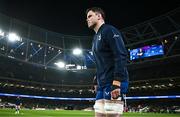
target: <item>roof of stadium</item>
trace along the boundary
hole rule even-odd
[[[5,83],[13,81],[18,82],[20,81],[30,83],[36,82],[60,85],[90,85],[95,72],[95,66],[91,51],[91,46],[92,36],[94,32],[89,30],[86,25],[85,18],[86,20],[85,10],[90,7],[95,6],[100,6],[106,11],[107,17],[106,21],[120,29],[128,51],[141,47],[153,45],[163,45],[164,53],[163,55],[155,56],[128,61],[128,67],[130,75],[130,81],[148,80],[161,79],[168,79],[176,83],[177,79],[180,75],[179,71],[177,71],[180,61],[180,45],[179,41],[180,33],[180,7],[179,1],[163,1],[163,3],[159,1],[154,2],[152,1],[141,1],[137,2],[131,1],[123,1],[120,3],[116,1],[107,2],[102,0],[97,2],[93,1],[68,1],[64,2],[60,1],[48,1],[6,0],[1,0],[0,3],[0,69],[0,85],[4,86],[3,82]],[[72,54],[73,47],[79,47],[83,49],[83,56],[76,56]],[[62,69],[57,67],[57,63],[61,60],[64,60],[66,64]],[[12,33],[17,34],[13,39],[15,39],[14,44],[10,38]],[[149,82],[145,83],[149,85]]]
[[[120,29],[134,25],[166,13],[180,6],[180,0],[166,1],[157,0],[151,1],[132,1],[128,0],[124,1],[110,0],[112,1],[102,0],[97,1],[93,0],[88,1],[86,0],[73,0],[75,1],[69,0],[45,0],[47,1],[41,0],[0,0],[0,12],[11,17],[13,17],[34,25],[56,32],[65,34],[70,35],[88,36],[93,34],[93,31],[91,31],[87,28],[85,20],[86,19],[85,10],[90,7],[95,6],[101,7],[105,10],[107,18],[106,17],[106,22],[115,26]]]

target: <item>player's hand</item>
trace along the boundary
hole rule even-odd
[[[111,96],[113,99],[117,99],[120,95],[120,88],[118,87],[114,89],[111,91]]]
[[[121,93],[120,90],[120,86],[122,84],[118,81],[113,81],[113,83],[111,87],[111,96],[113,99],[117,99],[120,95]]]

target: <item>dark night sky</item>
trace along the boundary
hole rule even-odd
[[[60,33],[72,35],[80,35],[78,36],[84,35],[84,36],[93,34],[93,32],[87,28],[85,20],[86,20],[85,10],[90,7],[95,6],[101,7],[105,10],[106,14],[106,23],[111,24],[120,29],[137,24],[152,18],[163,14],[180,6],[180,0],[166,0],[168,1],[162,0],[123,0],[125,1],[119,0],[63,0],[0,0],[0,12],[4,14],[21,20],[40,27],[43,28]]]

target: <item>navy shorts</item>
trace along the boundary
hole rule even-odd
[[[111,84],[107,84],[106,86],[102,87],[98,87],[97,90],[96,96],[96,100],[103,99],[111,100]],[[122,99],[124,98],[122,97],[124,93],[125,94],[126,94],[128,89],[128,82],[121,82],[121,95]]]
[[[111,85],[109,85],[102,87],[98,87],[97,90],[96,96],[96,100],[103,99],[105,99],[110,100],[111,98],[111,93],[110,95],[111,89]]]

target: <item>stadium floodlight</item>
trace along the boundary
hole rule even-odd
[[[60,61],[56,63],[53,63],[58,66],[60,68],[64,68],[65,67],[65,63],[61,61]]]
[[[78,70],[82,69],[82,66],[78,65],[76,67],[77,71]]]
[[[66,67],[74,67],[76,65],[74,64],[67,64]]]
[[[76,48],[73,50],[73,54],[76,55],[81,55],[82,53],[82,49],[78,48]]]
[[[8,38],[8,39],[10,42],[21,41],[21,39],[17,34],[13,33],[9,33]]]
[[[0,36],[4,36],[4,32],[0,29]]]

